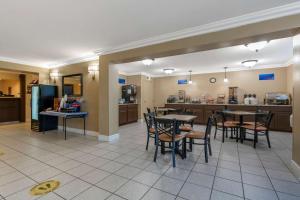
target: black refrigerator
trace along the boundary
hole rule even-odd
[[[58,97],[58,91],[57,86],[49,85],[44,85],[40,84],[38,85],[34,85],[32,86],[31,95],[31,130],[39,132],[45,130],[45,131],[57,129],[58,123],[58,119],[57,117],[47,116],[40,116],[39,112],[44,111],[48,108],[52,108],[53,110],[54,103],[54,99]],[[43,123],[43,120],[45,120],[45,123]]]

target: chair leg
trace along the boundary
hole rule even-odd
[[[239,139],[239,135],[238,128],[235,128],[236,141],[237,143]]]
[[[228,138],[228,128],[224,129],[226,130],[226,138]]]
[[[189,140],[189,149],[192,153],[193,147],[193,139],[191,137]]]
[[[206,140],[204,143],[205,160],[205,162],[208,163],[208,153],[207,150],[208,152],[207,147],[208,145]]]
[[[268,143],[268,147],[271,148],[271,146],[269,136],[269,131],[266,131],[265,135],[266,134],[267,141]]]
[[[147,136],[147,141],[146,146],[146,150],[148,150],[149,141],[149,137],[150,137],[148,133]]]
[[[173,168],[177,167],[176,166],[175,159],[175,150],[176,146],[175,148],[175,142],[173,142],[172,145],[172,158]]]
[[[184,137],[182,143],[183,141],[182,145],[182,159],[185,159],[186,158],[186,154],[187,148],[186,147],[187,139],[185,138]]]
[[[165,142],[161,142],[161,154],[165,154]]]
[[[216,139],[217,129],[218,128],[216,124],[215,128],[214,139]]]
[[[156,162],[156,159],[157,159],[158,147],[159,145],[157,144],[155,148],[155,154],[154,154],[154,162]],[[158,143],[158,142],[157,142]]]
[[[256,148],[257,138],[258,136],[256,130],[254,133],[254,148]]]
[[[210,139],[209,137],[208,142],[209,155],[212,156],[212,152]]]
[[[225,135],[225,128],[223,126],[222,135],[222,143],[224,143],[225,137],[224,139]]]

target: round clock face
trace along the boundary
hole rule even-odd
[[[213,77],[209,79],[210,84],[211,83],[215,83],[216,82],[216,78]]]

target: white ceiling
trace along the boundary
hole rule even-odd
[[[275,14],[267,17],[280,16],[274,10],[266,12],[262,10],[278,7],[289,3],[300,2],[296,0],[227,0],[223,2],[219,0],[191,0],[187,1],[177,0],[153,0],[149,1],[143,0],[60,0],[28,0],[24,1],[16,0],[0,1],[0,59],[5,60],[18,61],[32,64],[40,66],[50,66],[53,64],[60,64],[74,61],[78,58],[84,58],[94,56],[94,52],[99,52],[106,51],[123,47],[136,41],[141,41],[152,38],[158,38],[165,35],[166,40],[171,33],[189,29],[195,27],[199,27],[243,15],[249,15],[249,20],[242,23],[251,23],[250,17],[258,21],[264,19],[258,19],[254,12],[262,11],[259,16],[267,16],[268,13]],[[299,12],[298,6],[290,6],[290,8],[294,8],[294,12]]]
[[[142,74],[154,76],[166,76],[162,69],[169,68],[174,68],[175,72],[171,75],[182,75],[187,74],[190,69],[193,74],[205,73],[220,72],[224,72],[224,67],[228,67],[228,71],[250,70],[243,66],[240,62],[251,59],[257,59],[258,61],[257,65],[250,69],[272,68],[285,66],[293,57],[293,42],[292,38],[284,38],[270,41],[265,48],[257,52],[252,51],[243,45],[200,52],[155,59],[153,64],[150,66],[146,66],[140,61],[115,65],[121,73],[129,75],[138,74]]]

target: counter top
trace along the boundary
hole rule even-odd
[[[20,97],[12,97],[0,96],[0,99],[20,99]]]
[[[123,104],[118,104],[121,105],[137,105],[139,103],[125,103]]]
[[[175,104],[190,105],[208,105],[215,106],[213,105],[219,106],[223,106],[221,105],[226,106],[274,106],[278,107],[279,106],[288,107],[292,107],[292,105],[274,105],[260,104],[254,105],[238,104],[209,104],[193,103],[165,103],[168,104]]]

